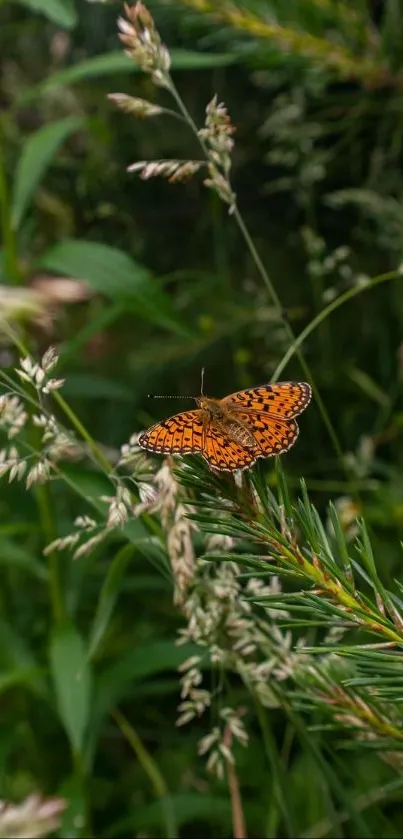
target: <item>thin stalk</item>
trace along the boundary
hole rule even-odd
[[[3,243],[5,267],[8,278],[13,285],[21,285],[24,279],[19,265],[16,235],[12,224],[11,215],[11,200],[9,194],[5,168],[4,157],[2,149],[2,128],[0,122],[0,214],[1,238]]]
[[[154,791],[155,796],[160,800],[162,813],[164,818],[165,828],[165,834],[168,839],[176,839],[178,833],[174,811],[168,788],[164,778],[159,769],[157,764],[145,747],[143,743],[131,724],[118,708],[111,710],[111,715],[115,720],[121,731],[132,748],[138,760],[149,780]]]
[[[265,749],[271,772],[271,778],[274,797],[282,816],[287,837],[292,837],[296,835],[296,830],[292,818],[291,809],[288,805],[286,791],[287,786],[281,761],[271,728],[268,722],[266,710],[262,706],[257,698],[255,704],[257,716],[262,734]],[[268,807],[272,819],[273,815],[272,812],[273,802],[268,801]],[[269,837],[273,831],[270,830]]]
[[[280,376],[288,363],[293,356],[298,353],[300,347],[314,330],[334,311],[356,296],[371,289],[380,284],[401,276],[401,270],[395,270],[378,276],[374,278],[365,286],[357,286],[348,290],[333,301],[326,307],[315,317],[292,343],[277,366],[272,378],[276,381]]]
[[[93,456],[101,468],[106,471],[107,475],[110,475],[111,469],[111,464],[101,450],[75,413],[70,407],[62,395],[58,391],[54,391],[53,396],[55,400],[64,413],[69,419],[75,429],[87,444]]]
[[[86,775],[83,758],[81,752],[73,752],[72,759],[74,776],[76,780],[77,786],[81,794],[83,805],[83,809],[82,820],[79,827],[80,834],[83,838],[94,835],[91,821],[89,801],[89,797],[87,792]]]
[[[57,551],[52,551],[48,556],[49,586],[49,591],[53,621],[59,624],[63,619],[65,615],[65,605],[63,595],[63,590],[60,571],[60,564],[61,558]],[[35,495],[38,508],[41,526],[41,530],[46,544],[50,544],[55,538],[56,534],[53,520],[51,498],[48,485],[37,485],[35,488]]]

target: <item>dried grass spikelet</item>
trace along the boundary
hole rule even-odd
[[[77,280],[65,277],[52,277],[40,274],[31,279],[28,287],[12,287],[0,284],[0,339],[4,342],[8,341],[10,328],[28,324],[36,326],[45,331],[49,331],[52,327],[59,310],[64,305],[83,301],[88,299],[93,293],[83,280]]]

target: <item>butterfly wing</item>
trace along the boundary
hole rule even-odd
[[[229,471],[241,470],[252,466],[260,455],[258,447],[254,448],[248,448],[233,440],[217,429],[211,424],[205,430],[203,450],[202,453],[210,467],[218,470]]]
[[[236,411],[237,419],[244,423],[252,434],[256,441],[257,451],[253,450],[258,457],[267,457],[276,455],[280,455],[288,451],[294,444],[298,438],[299,430],[297,423],[294,419],[283,419],[264,412],[254,411],[249,409],[244,412],[240,410]]]
[[[258,453],[244,447],[235,441],[233,441],[210,425],[204,428],[200,409],[181,413],[155,424],[141,435],[138,442],[141,447],[153,452],[171,454],[178,454],[201,453],[211,467],[220,470],[233,471],[251,466],[257,459]]]
[[[221,404],[235,414],[238,420],[246,425],[256,439],[256,447],[243,445],[215,427],[214,423],[206,424],[206,417],[202,410],[187,411],[177,414],[154,425],[139,437],[139,445],[148,450],[159,453],[176,454],[201,453],[211,467],[219,470],[232,471],[251,467],[258,458],[285,453],[294,444],[298,436],[299,430],[294,418],[306,408],[311,398],[311,387],[306,383],[284,382],[235,392],[221,400]]]
[[[203,424],[200,410],[193,410],[179,413],[152,426],[141,435],[138,441],[139,445],[145,449],[158,453],[175,454],[202,453],[203,447]]]
[[[265,413],[270,415],[274,418],[293,419],[304,411],[311,399],[312,393],[310,385],[303,382],[282,382],[274,384],[269,384],[233,393],[221,400],[223,405],[238,413],[238,411]]]

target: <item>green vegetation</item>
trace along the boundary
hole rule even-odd
[[[147,5],[83,0],[4,0],[0,5],[1,90],[0,153],[0,479],[0,649],[1,735],[0,835],[215,837],[398,837],[402,835],[403,459],[401,452],[403,368],[403,174],[403,8],[398,0],[244,0],[156,0]],[[216,397],[273,380],[310,381],[314,400],[299,419],[300,440],[285,457],[260,460],[249,472],[212,472],[202,458],[152,456],[137,447],[137,432],[194,402],[150,400],[147,395],[198,396],[201,368],[205,367],[205,393]]]

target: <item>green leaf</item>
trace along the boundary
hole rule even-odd
[[[360,387],[365,394],[376,402],[382,407],[389,407],[391,402],[390,397],[384,390],[380,388],[373,378],[364,371],[357,368],[352,368],[349,373],[351,380],[359,387]]]
[[[170,296],[164,292],[162,288],[148,270],[123,251],[104,244],[71,239],[62,241],[49,250],[39,263],[40,268],[65,274],[85,280],[94,290],[113,299],[126,299],[132,310],[145,320],[173,331],[185,337],[190,337],[193,333],[177,316],[173,309]]]
[[[52,635],[50,645],[50,662],[57,703],[61,721],[69,738],[73,753],[81,753],[89,718],[91,703],[91,671],[83,641],[73,624],[67,623],[55,628]]]
[[[138,73],[142,72],[136,63],[121,51],[117,51],[91,57],[80,63],[62,70],[52,75],[43,82],[22,92],[14,106],[21,106],[45,93],[67,85],[72,85],[79,82],[122,73]],[[178,49],[171,52],[173,70],[205,69],[228,66],[238,60],[236,56],[228,54],[207,54]],[[42,0],[45,4],[47,0]]]
[[[107,628],[120,590],[125,571],[133,555],[133,546],[130,544],[124,546],[117,554],[112,562],[110,563],[107,575],[102,587],[93,622],[90,638],[88,652],[88,657],[92,659],[96,652]]]
[[[228,66],[235,63],[239,60],[236,55],[228,53],[205,53],[197,52],[181,49],[171,50],[171,57],[172,61],[171,65],[173,70],[202,70]]]
[[[39,12],[46,16],[50,21],[68,29],[72,29],[77,24],[77,15],[74,0],[19,0],[20,4],[35,12]]]
[[[59,362],[58,369],[64,366],[68,366],[69,360],[74,358],[91,338],[94,335],[102,331],[125,313],[125,307],[124,303],[116,302],[115,303],[106,305],[100,312],[94,313],[89,321],[80,329],[68,337],[65,343],[59,345]]]
[[[77,131],[83,126],[83,119],[76,117],[69,117],[59,121],[43,126],[26,140],[17,167],[12,198],[12,222],[15,229],[19,227],[33,197],[37,187],[51,163],[56,153],[68,136]]]
[[[43,678],[43,672],[38,666],[37,668],[21,667],[8,672],[0,674],[0,696],[12,687],[21,686],[33,689],[37,692],[38,686],[40,689],[41,682]]]

